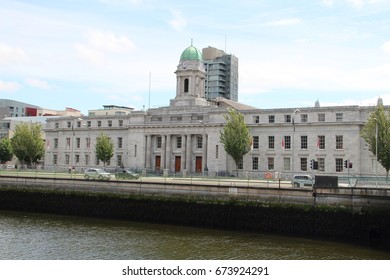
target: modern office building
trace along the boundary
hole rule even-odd
[[[170,101],[169,106],[140,111],[133,110],[126,114],[114,114],[90,115],[82,118],[68,117],[47,120],[46,139],[50,144],[45,153],[45,167],[49,169],[66,170],[69,165],[74,165],[78,171],[91,166],[103,167],[103,163],[99,161],[95,154],[94,147],[97,137],[103,132],[110,136],[115,145],[114,156],[107,167],[114,168],[122,165],[139,171],[144,170],[179,174],[200,173],[207,170],[209,175],[224,174],[235,171],[235,163],[226,153],[219,139],[221,130],[226,123],[224,115],[229,107],[239,110],[244,116],[253,138],[253,149],[245,156],[239,166],[240,174],[258,178],[269,172],[281,172],[283,177],[290,178],[294,174],[311,173],[310,162],[314,158],[318,163],[318,174],[335,175],[374,175],[376,171],[376,159],[360,136],[360,132],[370,113],[376,107],[344,106],[321,107],[318,101],[314,107],[274,109],[259,109],[220,97],[210,101],[206,100],[203,88],[206,77],[206,72],[200,51],[191,45],[183,51],[175,73],[177,78],[176,97]],[[343,164],[346,159],[353,163],[353,168],[347,170]],[[379,174],[385,174],[385,170],[378,165]]]
[[[229,100],[238,101],[238,58],[231,54],[227,54],[223,51],[212,47],[208,47],[202,49],[203,60],[205,68],[206,73],[205,88],[205,96],[207,100],[212,100],[216,98],[221,97]]]
[[[13,100],[5,99],[0,99],[0,119],[4,118],[5,117],[21,117],[34,116],[38,116],[38,111],[40,107],[33,105]]]

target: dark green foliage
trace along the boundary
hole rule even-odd
[[[12,160],[13,156],[11,141],[7,138],[2,138],[0,142],[0,162],[3,163]]]

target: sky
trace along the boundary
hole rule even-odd
[[[318,99],[321,106],[353,105],[375,105],[379,96],[383,99],[385,105],[390,105],[390,0],[242,0],[238,1],[126,0],[64,0],[60,1],[42,0],[0,0],[0,99],[11,99],[51,109],[62,110],[69,107],[81,110],[85,115],[89,110],[102,109],[104,105],[115,105],[143,109],[167,106],[176,94],[176,78],[175,73],[182,51],[192,45],[199,49],[211,46],[239,57],[239,102],[263,109],[312,107]]]

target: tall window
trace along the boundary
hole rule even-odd
[[[290,171],[291,169],[291,165],[290,163],[291,161],[289,157],[287,157],[283,158],[284,167],[283,165],[284,172],[285,171]]]
[[[284,115],[285,124],[286,123],[291,123],[292,120],[291,115]]]
[[[216,145],[216,158],[220,157],[219,156],[219,147],[220,146]]]
[[[80,148],[81,139],[80,138],[76,138],[76,148]]]
[[[202,136],[198,136],[197,139],[197,147],[198,149],[202,149],[203,145],[203,137]]]
[[[267,157],[268,165],[268,170],[274,170],[274,159],[273,157],[269,157],[268,159]]]
[[[117,143],[118,149],[122,149],[123,147],[123,138],[122,137],[118,137],[117,139]]]
[[[189,90],[189,80],[187,77],[184,81],[184,92],[186,92],[186,94]]]
[[[343,136],[341,135],[336,135],[336,149],[343,149]]]
[[[320,135],[319,137],[318,135],[318,141],[317,146],[318,144],[318,149],[322,149],[321,150],[325,149],[325,137],[324,135]]]
[[[325,114],[323,113],[319,113],[318,116],[318,122],[325,122]]]
[[[259,149],[259,136],[253,136],[253,149]]]
[[[258,157],[252,157],[252,170],[258,170],[259,166],[258,167],[259,160],[258,162]]]
[[[137,145],[135,145],[134,148],[134,157],[137,157]]]
[[[70,140],[70,138],[66,138],[66,149],[70,149],[71,138]]]
[[[58,138],[54,138],[54,148],[57,149],[58,149]]]
[[[77,155],[75,155],[75,160],[76,164],[80,162],[80,157],[77,153]]]
[[[268,148],[270,149],[274,149],[275,147],[275,137],[273,136],[268,136]]]
[[[65,157],[65,164],[68,165],[70,164],[70,155],[66,154]]]
[[[89,164],[89,156],[87,153],[85,156],[85,163],[87,167]]]
[[[301,158],[300,161],[301,171],[307,171],[307,166],[308,162],[307,158]]]
[[[284,143],[281,144],[284,144],[284,148],[287,149],[291,149],[291,136],[284,136]]]
[[[58,160],[58,156],[59,155],[55,154],[53,156],[53,164],[56,165]]]
[[[122,155],[117,155],[117,166],[122,166]]]
[[[337,158],[335,159],[336,163],[335,161],[336,167],[336,172],[342,172],[343,170],[343,159],[341,158]]]
[[[336,113],[336,121],[339,122],[343,121],[343,113]]]
[[[121,127],[123,126],[123,120],[118,120],[118,124],[120,128]]]
[[[162,146],[162,137],[161,136],[157,136],[157,140],[156,138],[157,144],[156,142],[157,148],[161,148]]]
[[[90,137],[87,137],[86,140],[86,148],[89,149],[90,147],[90,141],[91,143],[90,139],[91,141]]]
[[[179,136],[175,139],[177,139],[176,144],[177,149],[181,149],[182,147],[182,138],[183,137]]]
[[[269,122],[270,123],[275,123],[275,115],[270,115],[268,116]]]
[[[308,148],[308,137],[306,136],[301,136],[301,149],[303,150],[307,150]]]
[[[325,159],[323,158],[318,158],[318,171],[323,171],[324,173],[325,169]]]
[[[238,168],[240,170],[244,169],[243,168],[243,159],[241,159],[238,163],[237,169]]]
[[[112,127],[112,120],[108,120],[108,126],[111,127]]]

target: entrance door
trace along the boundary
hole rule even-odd
[[[159,171],[161,167],[161,156],[159,155],[158,154],[155,158],[155,167],[156,171]]]
[[[176,156],[175,159],[175,172],[180,172],[181,170],[181,156]]]
[[[200,156],[196,156],[196,173],[201,173],[202,171],[202,157]]]

